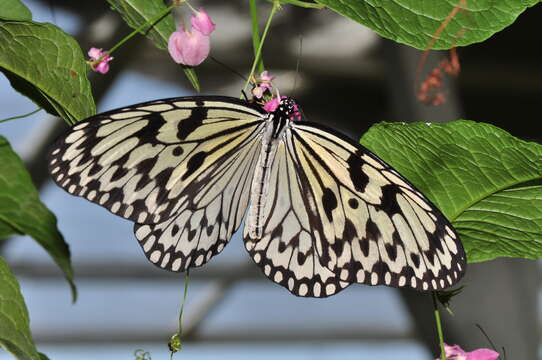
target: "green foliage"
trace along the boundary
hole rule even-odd
[[[0,19],[5,20],[28,21],[32,21],[32,15],[29,9],[19,0],[0,0]]]
[[[167,8],[162,0],[107,0],[113,9],[119,12],[126,23],[135,30],[149,21],[158,20],[154,22],[154,25],[145,28],[141,33],[146,36],[160,49],[167,49],[169,37],[176,29],[173,17],[170,12],[166,12],[166,15],[158,19],[157,18],[161,13],[166,11]],[[194,68],[182,66],[187,78],[195,90],[199,92],[200,88],[199,82]]]
[[[56,217],[46,207],[40,200],[38,193],[31,179],[20,158],[15,154],[6,140],[0,136],[0,234],[3,230],[4,234],[27,234],[36,240],[51,256],[62,270],[71,287],[73,299],[75,300],[76,296],[75,286],[73,282],[73,271],[71,266],[69,249],[57,227]]]
[[[500,257],[519,257],[535,259],[542,257],[542,164],[542,145],[523,141],[492,125],[461,120],[445,124],[433,123],[381,123],[374,126],[362,137],[361,142],[393,166],[415,185],[439,207],[455,227],[466,250],[469,263],[485,261]]]
[[[2,257],[0,257],[0,346],[7,350],[20,360],[35,360],[42,359],[36,348],[30,332],[28,312],[17,280],[13,275]]]
[[[457,46],[464,46],[483,41],[499,31],[512,24],[515,20],[525,9],[537,3],[541,0],[468,0],[464,1],[456,0],[439,1],[413,0],[315,0],[316,2],[326,6],[340,14],[370,28],[382,36],[398,42],[406,44],[419,49],[426,49],[434,37],[437,30],[452,12],[455,7],[464,7],[451,20],[438,37],[432,49],[447,49]]]
[[[51,114],[60,116],[67,121],[72,123],[95,114],[96,110],[87,76],[88,68],[79,45],[72,37],[56,26],[47,23],[19,22],[0,22],[0,69],[9,80],[15,89],[32,100]]]

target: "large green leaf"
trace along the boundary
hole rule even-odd
[[[0,19],[7,20],[28,21],[32,21],[32,15],[29,9],[19,0],[0,0]]]
[[[71,287],[73,299],[75,300],[76,296],[75,286],[73,282],[73,271],[71,266],[69,249],[57,227],[56,218],[39,199],[39,195],[22,161],[12,149],[6,139],[0,136],[0,221],[3,231],[11,230],[11,234],[26,234],[31,236],[45,249],[63,271]]]
[[[382,123],[375,125],[362,137],[361,142],[402,173],[439,207],[456,228],[466,250],[469,262],[485,261],[498,257],[520,257],[534,259],[542,257],[542,145],[523,141],[492,125],[462,120],[449,123]]]
[[[420,49],[426,49],[434,37],[436,32],[458,5],[462,3],[464,9],[455,14],[441,33],[432,49],[447,49],[457,46],[463,46],[483,41],[513,23],[518,16],[527,8],[536,4],[541,0],[468,0],[461,2],[457,0],[441,0],[437,1],[417,0],[314,0],[338,13],[370,28],[382,36]]]
[[[21,22],[0,22],[0,69],[10,81],[13,87],[50,113],[61,116],[72,123],[90,116],[96,112],[95,106],[87,76],[88,68],[78,43],[69,35],[54,25],[45,23]]]
[[[20,360],[36,360],[40,359],[30,332],[28,312],[17,280],[12,273],[2,257],[0,257],[0,346],[7,350]]]
[[[162,0],[107,0],[113,9],[119,12],[127,24],[134,29],[136,29],[148,22],[155,19],[161,13],[167,9]],[[142,33],[148,37],[159,49],[167,49],[169,36],[176,30],[174,21],[170,12],[159,21],[154,23],[153,27],[145,27]],[[193,68],[189,67],[183,67],[186,76],[195,90],[199,92],[200,88],[197,76]]]

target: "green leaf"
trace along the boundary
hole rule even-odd
[[[468,262],[486,261],[499,257],[518,257],[534,259],[542,257],[542,145],[523,141],[492,125],[463,120],[447,123],[382,123],[375,125],[362,137],[361,142],[404,175],[441,209],[457,230],[467,253]]]
[[[17,232],[7,224],[4,223],[0,221],[0,241],[9,237],[17,234]]]
[[[0,136],[0,225],[0,229],[11,229],[12,233],[27,234],[36,240],[50,255],[62,270],[71,287],[73,300],[76,300],[76,290],[73,281],[73,271],[71,266],[69,249],[57,227],[56,218],[39,199],[39,195],[22,161],[12,149],[6,139]]]
[[[15,356],[16,359],[23,360],[36,360],[40,359],[30,332],[28,312],[17,280],[12,273],[2,257],[0,257],[0,346]]]
[[[29,9],[19,0],[0,0],[0,19],[5,20],[28,21],[32,21],[32,15]]]
[[[193,67],[182,66],[184,67],[182,67],[188,79],[193,87],[196,91],[196,92],[200,92],[200,86],[198,78],[195,71]]]
[[[90,116],[96,112],[94,101],[92,96],[90,84],[87,78],[88,67],[78,44],[72,37],[54,25],[29,22],[0,22],[0,69],[10,81],[13,87],[50,113],[59,116],[72,123]]]
[[[166,11],[167,7],[162,0],[107,0],[113,9],[119,12],[126,23],[133,29],[137,29],[146,23],[155,20],[161,13]],[[174,21],[171,12],[167,12],[158,22],[154,21],[154,26],[150,27],[145,27],[141,34],[146,36],[160,49],[167,49],[168,45],[168,40],[171,34],[176,30]],[[199,82],[194,69],[190,67],[183,67],[186,77],[197,92],[200,92]]]
[[[439,1],[413,0],[315,0],[316,2],[326,6],[340,14],[372,29],[383,37],[421,49],[428,48],[437,31],[458,5],[462,4],[463,9],[453,16],[438,37],[432,49],[447,49],[457,46],[464,46],[483,41],[512,24],[515,20],[525,9],[537,3],[541,0],[468,0],[464,1],[456,0]]]

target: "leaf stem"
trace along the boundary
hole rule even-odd
[[[255,58],[257,54],[257,49],[259,48],[261,41],[259,31],[259,19],[257,9],[256,0],[249,0],[251,20],[252,26],[252,37],[254,54]],[[258,72],[264,72],[264,65],[263,60],[261,57],[258,62]]]
[[[38,109],[34,110],[33,111],[26,114],[15,116],[3,119],[0,120],[0,123],[6,122],[12,120],[18,119],[20,118],[24,118],[32,115],[42,110],[42,108],[36,108]]]
[[[444,341],[440,315],[438,308],[437,295],[435,291],[432,291],[432,297],[434,312],[439,343],[441,355],[440,356],[440,360],[446,360],[446,356],[444,346]]]
[[[265,26],[261,39],[261,41],[256,52],[254,60],[249,75],[245,84],[242,91],[246,91],[249,84],[254,75],[255,70],[261,55],[262,48],[273,17],[280,5],[279,0],[274,0],[273,5]]]
[[[171,5],[162,11],[157,15],[143,24],[138,27],[107,51],[107,54],[111,54],[117,49],[125,43],[134,36],[142,31],[146,27],[150,24],[149,28],[153,26],[165,17],[171,10],[179,5],[185,1],[173,0]],[[98,59],[98,63],[102,59]]]
[[[326,7],[325,6],[320,4],[311,3],[299,0],[280,0],[279,2],[284,4],[288,4],[306,8],[322,9]],[[266,0],[270,2],[276,1],[274,0]]]

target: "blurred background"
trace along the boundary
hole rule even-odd
[[[424,105],[415,98],[415,83],[421,52],[379,37],[374,32],[327,10],[310,10],[287,6],[277,14],[264,49],[264,60],[282,93],[297,97],[308,120],[325,123],[357,139],[376,121],[447,121],[463,118],[492,123],[525,140],[540,141],[540,101],[542,94],[542,60],[533,45],[532,35],[538,32],[542,6],[528,9],[514,24],[485,42],[458,50],[462,73],[456,81],[446,81],[445,104],[437,107]],[[177,328],[178,311],[182,300],[184,276],[159,270],[147,261],[132,233],[132,224],[85,200],[71,196],[52,184],[47,175],[45,157],[51,141],[67,127],[63,121],[41,112],[31,117],[0,124],[0,133],[8,139],[27,164],[47,206],[58,216],[59,226],[71,248],[79,299],[72,305],[68,287],[54,263],[32,239],[18,236],[0,244],[0,249],[20,281],[30,315],[32,332],[40,350],[53,359],[133,359],[136,348],[151,352],[153,359],[168,359],[167,341]],[[221,255],[202,268],[192,272],[184,320],[184,348],[177,358],[221,359],[432,359],[437,352],[435,327],[430,296],[407,290],[355,285],[328,299],[299,299],[265,278],[245,253],[241,237],[237,233]],[[455,316],[443,315],[445,339],[469,349],[491,346],[476,324],[482,327],[499,350],[504,346],[508,359],[537,359],[539,353],[540,303],[540,267],[537,261],[502,259],[469,266],[464,293],[453,301]],[[134,103],[166,97],[190,95],[192,91],[180,68],[162,51],[140,36],[115,53],[110,74],[91,76],[99,112]],[[193,1],[193,6],[206,8],[218,26],[212,37],[212,57],[197,69],[203,93],[238,96],[244,82],[234,71],[247,75],[252,59],[248,1]],[[104,1],[26,0],[35,20],[53,22],[78,39],[85,53],[91,46],[107,49],[131,31]],[[0,119],[31,112],[36,106],[13,90],[3,76],[0,80]],[[428,73],[447,52],[433,52],[423,70]],[[263,16],[271,6],[263,1],[259,3]],[[10,356],[0,350],[1,360]]]

